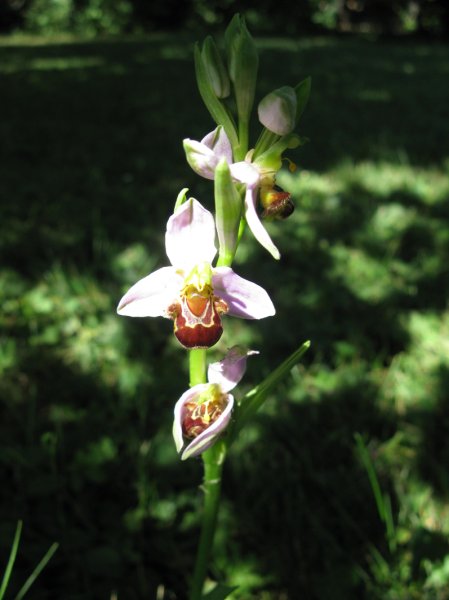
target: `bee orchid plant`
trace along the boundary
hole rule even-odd
[[[276,186],[276,175],[286,161],[291,171],[296,167],[283,154],[297,147],[304,141],[294,131],[308,100],[311,79],[306,79],[294,87],[285,86],[271,92],[259,101],[257,112],[262,132],[253,147],[249,147],[249,125],[255,99],[259,53],[243,18],[236,14],[225,32],[225,57],[211,37],[195,47],[195,68],[199,93],[217,126],[199,142],[186,137],[183,144],[188,164],[200,176],[214,182],[214,214],[183,189],[178,196],[173,213],[168,219],[165,238],[166,253],[170,264],[143,277],[128,290],[120,301],[117,310],[120,315],[134,317],[164,317],[172,320],[177,341],[189,352],[190,388],[181,395],[174,407],[173,435],[175,446],[181,461],[201,456],[204,464],[204,505],[202,530],[189,593],[190,600],[202,599],[219,505],[222,467],[229,447],[244,424],[253,417],[267,395],[298,361],[310,344],[306,342],[237,404],[231,392],[243,377],[248,357],[259,352],[233,346],[220,361],[207,365],[207,351],[218,342],[226,329],[226,318],[261,319],[275,316],[275,307],[266,290],[257,284],[238,275],[232,267],[240,241],[248,228],[259,243],[277,260],[281,254],[263,225],[265,220],[287,218],[295,208],[289,194]],[[214,598],[226,598],[230,589],[217,586]]]

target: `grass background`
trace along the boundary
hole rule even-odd
[[[268,90],[312,76],[314,89],[299,132],[311,141],[289,157],[300,165],[296,175],[283,174],[279,182],[294,193],[296,210],[292,218],[269,228],[283,255],[279,265],[248,236],[239,250],[235,269],[268,289],[277,307],[277,316],[257,324],[230,319],[211,360],[238,341],[262,352],[250,365],[240,393],[248,389],[306,339],[312,339],[312,349],[236,444],[226,464],[221,522],[211,576],[239,586],[233,598],[245,600],[449,599],[449,311],[449,150],[449,47],[439,44],[335,38],[260,38],[260,99]],[[54,540],[61,545],[29,595],[34,599],[97,600],[101,598],[183,600],[194,559],[199,525],[201,462],[179,463],[171,437],[172,410],[188,379],[185,356],[174,340],[169,320],[117,318],[114,307],[124,291],[139,278],[166,263],[163,234],[177,194],[184,187],[211,209],[213,188],[190,172],[182,152],[181,138],[199,139],[213,127],[195,89],[190,37],[155,34],[144,39],[97,41],[10,38],[1,40],[0,196],[1,200],[0,335],[0,457],[2,489],[0,504],[0,555],[5,564],[18,518],[24,520],[24,533],[9,592],[11,597]]]

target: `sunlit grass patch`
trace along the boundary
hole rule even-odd
[[[416,409],[431,410],[439,400],[439,385],[438,372],[441,367],[449,368],[449,313],[440,314],[433,312],[412,312],[407,319],[407,328],[410,334],[411,342],[406,351],[400,353],[394,357],[383,384],[384,394],[394,405],[399,414],[405,414],[409,410]]]
[[[403,164],[390,162],[373,162],[367,161],[356,163],[346,161],[321,174],[307,170],[294,175],[283,171],[279,181],[297,197],[299,204],[304,196],[306,199],[310,197],[317,198],[336,194],[353,189],[360,189],[370,193],[374,197],[380,199],[386,199],[399,193],[401,201],[407,193],[423,204],[430,205],[441,203],[447,199],[449,192],[449,170],[443,167],[419,168],[407,163]]]
[[[3,317],[8,335],[15,336],[21,329],[27,336],[27,342],[30,348],[49,348],[67,365],[75,368],[86,374],[95,374],[108,386],[117,387],[124,393],[132,393],[142,379],[147,377],[148,371],[134,361],[128,361],[126,357],[127,340],[123,321],[116,316],[114,298],[91,277],[83,275],[75,270],[69,271],[58,266],[50,270],[34,285],[26,290],[25,281],[21,282],[21,293],[17,295],[11,294],[11,289],[6,287],[3,291],[5,311]],[[15,367],[20,357],[11,345],[15,337],[11,337],[3,349],[3,368]]]
[[[410,288],[407,280],[408,270],[406,265],[399,261],[387,261],[371,257],[362,250],[341,245],[334,245],[330,251],[334,264],[333,272],[336,277],[345,282],[346,287],[351,290],[355,297],[375,303],[386,299],[393,293],[404,290],[413,292],[414,288]]]

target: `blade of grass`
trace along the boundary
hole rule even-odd
[[[360,434],[356,432],[355,436],[358,452],[364,466],[367,472],[368,476],[374,496],[379,515],[382,521],[386,524],[386,513],[384,500],[377,475],[365,444]]]
[[[59,543],[53,543],[49,549],[28,578],[18,593],[15,597],[15,600],[22,600],[22,599],[28,591],[34,582],[50,560],[56,551],[59,546]]]
[[[392,510],[391,499],[387,493],[383,494],[382,493],[378,478],[371,458],[361,435],[356,432],[355,437],[359,455],[367,472],[368,476],[375,499],[378,512],[381,519],[385,525],[386,531],[386,537],[389,549],[391,553],[395,551],[396,547],[396,534]]]
[[[389,495],[385,493],[384,497],[385,515],[385,521],[388,541],[390,553],[396,551],[396,533],[393,516],[392,510],[391,499]]]
[[[8,585],[11,575],[14,564],[16,558],[19,545],[22,528],[23,523],[20,519],[17,524],[17,525],[13,542],[11,549],[10,555],[8,561],[4,574],[2,582],[0,589],[0,600],[2,600]]]

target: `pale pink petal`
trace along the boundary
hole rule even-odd
[[[166,310],[178,296],[182,286],[183,281],[183,277],[177,273],[173,267],[165,267],[155,271],[139,281],[130,288],[120,301],[117,310],[118,314],[125,316],[138,317],[148,317],[167,316]]]
[[[232,163],[233,158],[232,151],[232,147],[228,137],[223,128],[220,126],[208,134],[202,139],[201,143],[212,150],[219,161],[223,156],[229,164]]]
[[[247,188],[245,196],[245,215],[247,223],[256,239],[274,258],[278,260],[280,259],[280,255],[279,251],[272,241],[264,226],[260,220],[256,210],[257,191]]]
[[[215,169],[220,159],[224,157],[228,163],[232,163],[232,147],[228,137],[221,126],[217,128],[205,136],[200,142],[187,138],[183,140],[183,145],[186,155],[187,162],[196,173],[205,178],[213,180]]]
[[[253,188],[257,186],[259,182],[260,178],[260,173],[258,169],[252,164],[246,161],[242,161],[230,165],[230,169],[232,177],[238,181],[246,184],[249,188]]]
[[[227,400],[228,402],[226,408],[217,420],[189,443],[182,453],[181,460],[185,460],[191,457],[199,455],[213,445],[217,438],[227,426],[231,418],[232,411],[234,404],[234,399],[231,394],[227,394]]]
[[[174,412],[173,435],[178,454],[182,449],[184,445],[184,440],[182,430],[183,409],[185,404],[193,400],[208,388],[210,384],[199,384],[194,386],[188,390],[180,397],[175,406]]]
[[[188,163],[197,174],[205,178],[213,180],[214,176],[215,168],[218,163],[219,159],[213,150],[204,143],[187,138],[183,140],[183,145]]]
[[[228,314],[234,316],[246,319],[261,319],[275,314],[275,308],[267,292],[261,287],[239,276],[229,267],[218,267],[213,269],[212,283],[215,295],[222,299],[227,303],[229,310]]]
[[[259,354],[259,351],[248,351],[238,346],[233,346],[228,352],[222,361],[210,364],[208,368],[208,382],[219,384],[223,392],[228,392],[238,384],[242,378],[246,369],[247,356]]]
[[[168,220],[165,240],[167,256],[174,267],[188,272],[195,266],[203,262],[211,263],[216,253],[215,240],[215,224],[213,215],[196,200],[191,198],[184,203],[180,207]]]

